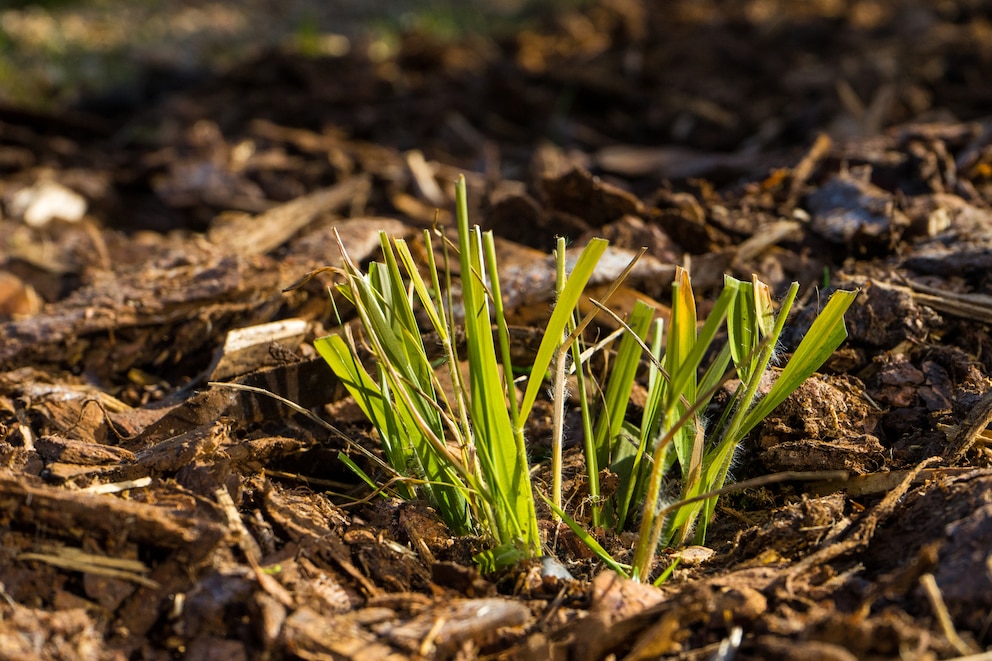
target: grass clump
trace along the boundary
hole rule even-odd
[[[706,319],[699,325],[688,271],[676,269],[670,325],[664,345],[661,321],[651,322],[654,310],[645,304],[633,310],[607,386],[606,404],[596,429],[597,464],[606,465],[620,478],[615,497],[606,503],[610,523],[619,531],[630,525],[631,509],[640,504],[640,519],[631,572],[643,581],[649,575],[658,543],[675,546],[688,542],[703,543],[715,510],[716,495],[724,490],[733,455],[747,434],[819,367],[846,338],[843,316],[857,292],[836,291],[765,395],[758,399],[759,387],[768,372],[787,317],[798,292],[798,284],[793,283],[775,314],[768,286],[754,277],[750,283],[726,276],[723,289]],[[644,352],[650,357],[647,397],[639,425],[622,420],[631,386],[630,375]],[[735,376],[738,384],[714,425],[707,425],[702,416],[720,385]],[[680,487],[678,501],[663,508],[663,481],[676,467]],[[726,329],[726,343],[716,347],[719,328]],[[713,358],[704,366],[704,357]]]
[[[598,309],[580,320],[576,309],[607,242],[591,240],[566,274],[563,241],[558,242],[557,298],[532,366],[513,366],[492,233],[469,227],[464,178],[456,186],[460,296],[456,306],[451,280],[451,246],[443,244],[444,267],[437,267],[430,231],[424,233],[428,262],[422,275],[405,240],[380,236],[383,258],[364,273],[344,253],[339,290],[356,308],[362,331],[361,339],[348,329],[316,341],[316,347],[377,429],[388,465],[398,476],[394,493],[406,499],[426,497],[455,534],[479,533],[493,540],[494,547],[476,558],[488,570],[542,553],[524,431],[525,424],[550,373],[554,410],[550,496],[537,493],[610,567],[641,580],[648,580],[659,544],[702,543],[719,494],[723,493],[734,452],[746,435],[828,358],[846,337],[843,316],[857,292],[836,291],[764,396],[757,397],[799,287],[794,282],[776,312],[767,285],[754,278],[749,283],[728,276],[707,318],[699,323],[688,271],[677,268],[669,327],[665,329],[652,306],[638,302],[624,322],[599,301]],[[631,565],[618,564],[563,507],[561,496],[561,460],[566,377],[574,371],[582,413],[592,526],[639,530]],[[614,315],[622,330],[588,350],[582,344],[583,330],[598,312]],[[720,387],[734,376],[738,384],[714,425],[706,425],[702,415]],[[647,398],[639,420],[628,420],[628,404],[646,359]],[[441,361],[432,363],[417,322],[418,312],[440,341]],[[610,348],[610,370],[603,384],[588,369],[590,354]],[[618,488],[606,497],[599,491],[599,473],[604,468],[618,476]],[[675,477],[680,485],[677,503],[665,505],[664,483]],[[510,377],[517,367],[529,368],[520,394]],[[375,360],[371,371],[359,358],[366,350]],[[465,349],[460,355],[455,338],[463,328]],[[373,487],[375,483],[352,463],[348,464]],[[454,310],[465,311],[459,323]]]
[[[557,302],[519,402],[513,382],[508,329],[503,310],[492,233],[469,227],[464,178],[457,185],[458,247],[465,347],[464,357],[457,353],[455,306],[451,298],[450,263],[443,268],[446,281],[442,287],[429,231],[424,234],[429,259],[427,279],[420,273],[406,241],[380,236],[384,262],[372,264],[365,274],[346,257],[340,272],[345,281],[338,289],[356,308],[364,334],[364,341],[376,364],[373,375],[361,364],[359,340],[350,332],[318,339],[316,347],[377,429],[388,464],[402,477],[396,490],[404,498],[426,497],[455,534],[478,533],[494,538],[497,548],[478,559],[487,567],[542,553],[523,430],[574,307],[607,243],[596,239],[585,248]],[[429,358],[416,319],[416,309],[422,310],[440,341],[446,370],[438,370]],[[467,364],[467,380],[458,366],[463,358]]]

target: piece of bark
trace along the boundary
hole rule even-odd
[[[323,189],[280,205],[256,216],[242,217],[228,223],[218,224],[211,228],[208,236],[213,243],[239,255],[254,255],[266,253],[280,246],[322,214],[330,213],[346,205],[354,198],[367,194],[370,183],[367,177],[354,177],[329,188]]]
[[[283,640],[288,650],[293,654],[303,659],[313,660],[336,659],[350,659],[354,661],[401,661],[410,657],[405,654],[400,654],[387,645],[380,642],[378,636],[364,629],[354,618],[346,616],[323,617],[306,606],[297,610],[287,618],[283,631]]]
[[[37,438],[35,442],[35,447],[40,455],[47,461],[55,461],[88,466],[107,464],[134,460],[135,455],[127,450],[122,448],[96,443],[90,443],[83,441],[66,438],[56,435],[48,435]]]
[[[43,526],[49,530],[62,531],[69,536],[96,533],[114,539],[125,536],[129,541],[154,547],[185,551],[190,561],[196,561],[206,556],[226,534],[224,528],[214,522],[198,517],[186,515],[167,508],[122,499],[108,495],[94,495],[27,483],[22,477],[4,469],[0,474],[0,509],[12,524]]]
[[[114,365],[103,365],[103,371],[113,366],[115,373],[124,370],[137,360],[126,344],[106,340],[106,335],[133,328],[219,323],[236,312],[257,309],[269,299],[280,295],[282,284],[276,263],[264,258],[254,258],[208,256],[195,266],[164,267],[153,265],[139,271],[120,274],[100,273],[92,284],[79,290],[56,306],[50,306],[37,316],[0,325],[0,369],[11,369],[21,364],[67,362],[72,366],[81,361],[100,363],[114,361]],[[196,349],[192,344],[209,341],[210,336],[201,332],[187,338],[187,350]],[[93,345],[103,340],[103,357],[93,354]]]
[[[308,327],[308,321],[301,319],[287,319],[229,331],[223,345],[217,354],[210,378],[211,381],[223,380],[232,376],[249,373],[263,367],[269,367],[279,363],[279,348],[285,352],[294,350],[304,338]]]
[[[167,410],[163,415],[144,426],[135,440],[138,447],[166,438],[171,438],[222,418],[231,420],[243,425],[287,416],[290,410],[286,405],[268,395],[219,386],[215,386],[186,398],[182,403]],[[262,389],[286,399],[307,410],[341,399],[345,392],[322,357],[260,370],[234,379],[235,383]]]
[[[478,599],[454,599],[447,603],[438,603],[434,608],[419,614],[411,620],[397,624],[385,623],[376,627],[376,631],[399,646],[411,651],[447,657],[453,654],[464,644],[471,641],[482,648],[498,640],[502,629],[522,627],[532,616],[529,608],[521,602],[505,598],[482,598]]]

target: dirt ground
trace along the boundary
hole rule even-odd
[[[5,105],[0,115],[0,657],[15,659],[818,659],[944,659],[992,652],[992,337],[992,49],[992,6],[978,1],[700,0],[604,0],[498,39],[477,36],[450,43],[406,33],[391,52],[354,46],[331,55],[272,50],[198,82],[121,105],[84,104],[47,111]],[[781,350],[794,349],[832,288],[861,289],[848,317],[849,341],[747,440],[732,469],[737,480],[786,471],[845,470],[846,481],[778,483],[724,497],[704,548],[686,553],[661,588],[627,582],[604,570],[574,538],[546,522],[547,549],[575,578],[556,578],[539,565],[482,577],[470,560],[483,541],[452,537],[426,505],[373,498],[336,456],[376,441],[310,343],[336,326],[324,276],[284,292],[315,268],[337,263],[335,229],[354,259],[375,259],[378,229],[412,238],[435,223],[451,225],[454,180],[467,176],[472,218],[500,236],[501,269],[521,351],[551,306],[549,250],[561,234],[575,245],[603,235],[619,261],[643,245],[649,250],[627,293],[666,302],[674,263],[689,265],[702,311],[716,297],[724,273],[761,276],[779,295],[795,280],[803,287]],[[217,382],[268,389],[335,424],[337,434],[268,396]],[[530,433],[536,459],[546,454],[546,429]],[[657,571],[673,563],[676,551],[662,551]],[[603,539],[622,557],[626,541]],[[579,425],[568,441],[581,448]]]

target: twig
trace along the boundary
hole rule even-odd
[[[992,390],[990,388],[974,406],[960,425],[953,440],[946,449],[943,456],[950,463],[956,463],[964,458],[965,454],[975,445],[981,434],[992,421]]]
[[[919,464],[907,474],[905,479],[894,489],[887,494],[878,505],[866,514],[851,531],[846,539],[830,545],[808,556],[794,565],[784,579],[787,592],[792,593],[792,581],[800,574],[812,567],[817,567],[865,544],[871,539],[877,526],[890,516],[899,500],[905,495],[921,472],[931,464],[939,460],[939,457],[930,457]]]
[[[933,574],[927,573],[920,577],[920,582],[926,593],[945,637],[960,655],[971,655],[980,651],[962,639],[956,630]]]

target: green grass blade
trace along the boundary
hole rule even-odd
[[[728,315],[738,290],[737,284],[732,282],[725,285],[693,343],[692,350],[685,356],[684,366],[675,373],[669,373],[672,379],[671,387],[675,393],[681,393],[690,401],[694,401],[700,392],[704,392],[709,388],[702,384],[695,384],[694,391],[690,392],[685,385],[690,382],[695,382],[699,367]],[[719,379],[727,366],[717,367],[716,378]]]
[[[664,336],[664,326],[663,321],[659,319],[654,323],[650,352],[655,360],[649,361],[648,376],[648,391],[640,426],[639,444],[646,447],[658,433],[664,411],[664,403],[663,399],[665,388],[664,376],[659,367],[659,359],[662,355]]]
[[[648,483],[651,472],[650,463],[644,463],[645,456],[650,457],[658,436],[664,411],[663,397],[665,388],[664,376],[659,367],[659,359],[663,352],[664,326],[662,319],[657,319],[654,324],[650,353],[654,360],[649,361],[648,384],[648,392],[638,432],[638,444],[631,469],[633,477],[627,492],[620,491],[617,499],[616,518],[616,530],[619,532],[625,528],[631,505],[642,501],[648,488]],[[656,456],[663,462],[659,469],[661,475],[667,473],[669,462],[674,463],[674,453],[670,451],[672,447],[670,443]]]
[[[713,361],[707,368],[699,384],[699,393],[716,393],[715,386],[723,380],[732,358],[729,344],[724,344]],[[713,396],[710,395],[706,403]]]
[[[600,258],[608,245],[605,239],[593,239],[583,250],[568,278],[567,283],[557,300],[540,345],[528,380],[520,410],[520,419],[526,419],[529,415],[538,394],[542,387],[545,375],[561,343],[561,339],[567,324]]]
[[[604,563],[608,567],[619,574],[626,577],[630,577],[630,567],[617,562],[599,543],[596,539],[591,536],[578,522],[557,506],[548,498],[542,494],[540,494],[542,498],[552,510],[573,532],[579,539],[584,544],[600,558]]]
[[[697,333],[697,319],[695,303],[688,271],[677,266],[673,286],[671,315],[663,364],[674,383],[676,374],[683,373],[682,368],[695,345]],[[695,398],[696,375],[694,369],[685,369],[682,381],[682,386],[679,390],[671,389],[668,395],[669,409],[674,408],[674,403],[684,396],[690,402]]]
[[[426,357],[421,331],[417,323],[411,299],[398,266],[394,251],[385,232],[380,232],[380,242],[384,259],[385,269],[380,268],[375,271],[382,281],[382,285],[377,289],[385,298],[385,311],[390,328],[380,327],[376,329],[378,334],[385,335],[391,329],[400,336],[401,355],[406,363],[398,363],[397,367],[409,365],[410,370],[399,369],[401,373],[412,381],[431,398],[434,394],[434,376],[433,369]],[[408,275],[423,284],[415,267]]]
[[[658,577],[653,583],[654,587],[659,587],[666,582],[672,575],[682,559],[678,556]]]
[[[725,279],[725,290],[732,285],[736,288],[736,293],[728,314],[727,323],[728,343],[734,363],[737,367],[739,377],[742,382],[748,382],[753,371],[753,362],[757,359],[754,350],[758,343],[758,338],[755,329],[753,288],[752,283],[742,281],[727,275]]]
[[[671,315],[663,364],[670,381],[666,388],[666,404],[662,424],[667,430],[686,409],[685,402],[694,402],[697,382],[696,366],[688,364],[687,358],[692,353],[696,342],[697,322],[696,309],[689,274],[684,268],[677,267],[673,286]],[[692,424],[678,428],[673,442],[682,472],[683,483],[692,483],[697,480],[702,467],[703,449],[699,435],[694,432]],[[678,380],[682,385],[678,391],[672,386]]]
[[[509,569],[528,557],[528,555],[520,550],[519,547],[513,544],[502,544],[494,548],[485,550],[474,555],[473,559],[482,574],[491,574],[504,569]]]
[[[525,454],[522,462],[517,441],[505,401],[506,391],[498,367],[486,288],[482,278],[486,272],[482,232],[477,228],[469,230],[465,182],[462,176],[456,186],[456,211],[458,226],[462,289],[465,311],[466,351],[470,368],[470,408],[480,465],[495,501],[493,507],[496,518],[496,533],[501,543],[520,544],[535,556],[541,551],[533,496]]]
[[[387,404],[379,387],[363,367],[344,339],[339,336],[329,336],[316,339],[314,343],[316,349],[354,399],[365,415],[379,431],[388,464],[401,475],[408,474],[409,455],[397,435],[386,431],[394,426],[389,417],[391,409]],[[399,487],[402,497],[412,499],[414,494],[407,485],[401,484]]]
[[[484,246],[486,264],[489,270],[490,288],[492,295],[494,317],[497,325],[500,361],[502,366],[504,378],[504,390],[508,401],[511,423],[514,429],[522,429],[524,421],[520,418],[519,404],[512,382],[514,371],[512,360],[508,326],[506,320],[499,277],[496,264],[495,244],[491,234],[487,234]],[[517,448],[522,449],[526,457],[526,448]]]
[[[401,474],[425,479],[422,488],[453,531],[469,532],[472,528],[462,478],[466,476],[458,461],[452,457],[444,441],[445,429],[441,414],[434,403],[435,383],[433,370],[427,358],[413,312],[411,296],[403,284],[395,258],[385,236],[381,235],[386,263],[370,265],[368,276],[363,276],[345,255],[345,276],[368,341],[379,367],[379,382],[375,383],[357,361],[354,342],[346,343],[340,338],[317,343],[318,350],[336,373],[350,380],[355,389],[349,389],[360,405],[365,401],[364,411],[379,431],[388,460]]]
[[[819,314],[771,389],[748,413],[741,426],[741,436],[745,435],[766,417],[807,378],[815,372],[846,339],[847,331],[843,317],[857,295],[858,291],[838,290],[833,293],[824,308]]]
[[[609,465],[613,454],[613,449],[625,418],[642,353],[641,345],[627,332],[621,340],[607,382],[603,409],[598,419],[594,434],[597,461],[601,466]],[[638,300],[630,314],[627,324],[629,330],[642,340],[646,339],[656,308]]]
[[[732,311],[730,315],[737,315],[751,325],[735,338],[742,346],[732,347],[732,352],[740,356],[740,363],[735,363],[742,378],[743,395],[735,403],[735,410],[715,449],[706,454],[703,464],[703,474],[697,482],[685,485],[682,499],[692,499],[705,492],[722,487],[726,479],[734,451],[743,437],[741,426],[754,401],[761,378],[768,366],[798,290],[798,283],[793,283],[782,302],[781,308],[772,328],[765,338],[760,338],[768,324],[764,309],[759,310],[755,302],[755,283],[762,284],[755,279],[752,283],[739,283],[740,289],[736,301],[740,308],[737,312]],[[703,503],[679,510],[673,518],[671,529],[675,534],[673,539],[683,543],[701,511],[705,513],[696,532],[696,542],[702,543],[707,527],[715,510],[716,500],[711,498]],[[743,353],[746,347],[750,353]]]
[[[734,285],[739,289],[727,318],[728,342],[742,382],[748,382],[759,367],[758,362],[761,356],[759,346],[763,339],[774,332],[775,318],[769,287],[754,276],[751,282],[741,281],[725,275],[725,287]]]
[[[394,243],[401,262],[413,288],[433,328],[439,335],[442,341],[447,340],[447,326],[443,317],[443,312],[436,300],[431,294],[426,283],[420,273],[406,241],[402,239],[396,239]],[[428,242],[428,251],[431,246]]]
[[[616,529],[621,529],[626,519],[627,513],[639,476],[640,460],[644,452],[644,444],[640,443],[631,451],[624,451],[627,446],[620,438],[642,354],[641,343],[637,342],[634,335],[643,341],[650,330],[656,309],[645,303],[637,301],[629,316],[626,332],[620,342],[607,383],[604,402],[594,433],[597,464],[608,465],[619,478],[614,514]]]
[[[342,452],[337,453],[337,459],[347,466],[354,474],[375,492],[379,492],[385,497],[386,495],[380,488],[352,459]]]

